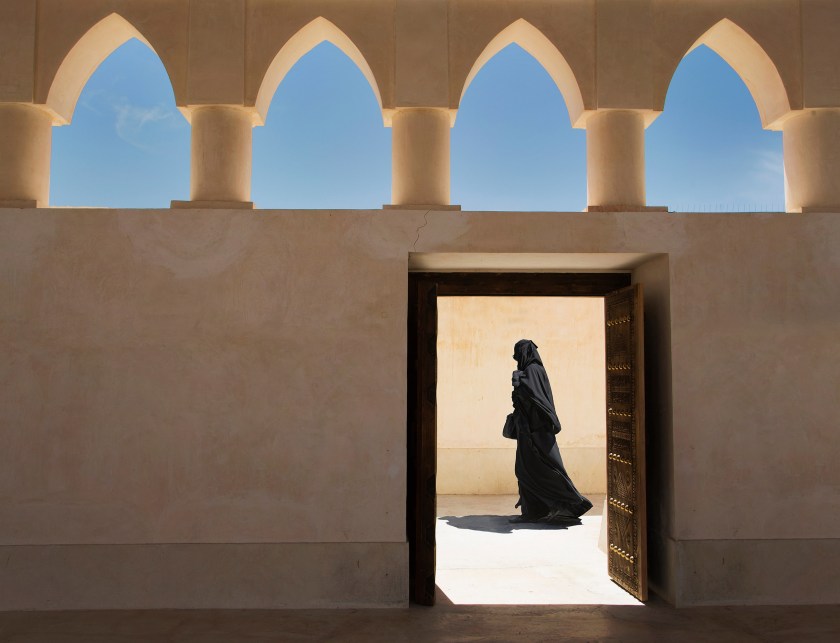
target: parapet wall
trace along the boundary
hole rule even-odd
[[[840,552],[840,510],[836,400],[840,313],[840,217],[835,214],[459,213],[396,211],[187,211],[0,209],[0,440],[0,609],[400,606],[407,602],[406,487],[406,350],[407,272],[412,265],[473,269],[630,270],[645,289],[648,378],[648,473],[652,587],[677,605],[840,602],[835,576]]]

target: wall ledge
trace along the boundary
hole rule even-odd
[[[0,611],[37,610],[135,609],[270,609],[293,608],[369,608],[406,607],[408,603],[408,544],[403,542],[343,543],[67,545],[23,546],[0,546],[0,559],[5,560],[0,581]]]

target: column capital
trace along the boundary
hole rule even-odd
[[[393,108],[383,109],[383,121],[386,127],[393,127],[393,123],[396,116],[412,112],[445,112],[448,116],[450,128],[454,127],[458,111],[458,108],[423,106],[403,106]]]
[[[618,113],[631,113],[640,115],[645,129],[649,127],[663,112],[659,110],[635,108],[620,108],[611,107],[590,110],[586,110],[575,123],[574,127],[578,129],[589,129],[592,123],[605,116]]]
[[[200,111],[227,110],[247,114],[252,123],[253,127],[264,126],[264,120],[257,109],[253,106],[237,104],[187,104],[189,105],[178,106],[178,109],[189,123],[192,124],[194,115]]]
[[[805,116],[817,116],[825,114],[840,114],[840,106],[821,106],[819,107],[807,107],[800,109],[790,110],[779,118],[766,128],[777,131],[783,131],[788,124],[795,120]]]

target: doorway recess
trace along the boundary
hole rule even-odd
[[[437,298],[447,296],[604,297],[605,302],[608,457],[609,572],[614,581],[641,600],[646,600],[646,532],[644,458],[644,410],[641,285],[632,286],[629,272],[575,273],[448,273],[418,272],[409,274],[408,349],[407,534],[410,556],[410,599],[417,604],[431,605],[435,602],[437,429]]]

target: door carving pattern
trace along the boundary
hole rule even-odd
[[[636,285],[608,294],[605,298],[607,441],[607,472],[608,565],[610,578],[641,601],[647,600],[646,559],[646,517],[644,467],[644,411],[643,314],[641,285]]]

